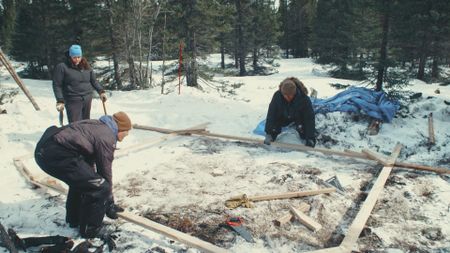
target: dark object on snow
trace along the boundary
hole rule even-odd
[[[450,105],[450,102],[449,102],[445,100],[444,99],[444,103],[447,105]]]
[[[106,212],[106,216],[111,219],[118,219],[118,217],[117,213],[123,212],[124,210],[123,208],[119,206],[114,203],[114,199],[113,201],[112,199],[107,202]]]
[[[72,239],[68,237],[58,235],[54,236],[34,237],[22,238],[21,239],[13,229],[8,229],[8,234],[15,246],[16,247],[24,251],[30,247],[35,247],[43,245],[47,245],[41,248],[39,252],[46,253],[67,253],[71,252],[70,249],[75,245]]]
[[[5,229],[1,223],[0,224],[0,245],[5,247],[12,253],[17,253],[18,251],[13,241],[8,234],[7,234]]]
[[[340,182],[337,177],[336,175],[326,180],[325,181],[325,182],[334,187],[339,191],[340,191],[341,194],[346,191],[344,189],[341,185]]]
[[[421,97],[422,97],[422,93],[420,92],[419,93],[415,93],[409,97],[411,98],[409,99],[417,99]]]
[[[379,132],[381,125],[382,122],[378,120],[372,120],[368,127],[367,132],[370,135],[377,135]]]
[[[248,230],[242,225],[243,223],[243,219],[239,217],[231,217],[227,219],[226,222],[227,227],[234,231],[244,238],[247,242],[251,242],[254,243],[253,237],[252,236]]]

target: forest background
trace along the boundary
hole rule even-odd
[[[310,57],[317,63],[324,64],[333,77],[365,81],[376,90],[400,88],[408,83],[408,78],[416,78],[423,81],[449,83],[449,77],[442,69],[450,63],[450,1],[446,0],[290,0],[90,0],[0,0],[0,45],[3,51],[18,61],[27,62],[27,69],[20,73],[23,77],[38,79],[51,79],[53,67],[63,60],[69,46],[76,43],[82,45],[84,54],[91,61],[102,58],[110,61],[110,65],[97,71],[101,83],[105,88],[113,90],[128,90],[143,89],[160,86],[163,94],[165,82],[182,73],[188,86],[198,86],[200,79],[209,80],[213,74],[235,75],[239,76],[272,74],[275,70],[277,57],[291,58]],[[213,69],[201,64],[201,59],[212,52],[221,53],[222,60],[219,68]],[[162,80],[157,83],[153,77],[152,60],[162,60]],[[225,56],[234,59],[234,64],[225,64]],[[178,69],[176,59],[182,60],[182,68]]]

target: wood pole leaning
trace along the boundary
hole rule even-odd
[[[9,61],[6,57],[1,49],[0,50],[0,60],[6,68],[15,81],[22,90],[33,105],[36,111],[39,111],[40,109],[36,102],[29,91],[26,87],[25,85],[19,77],[12,66]]]

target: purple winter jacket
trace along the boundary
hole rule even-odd
[[[95,119],[86,120],[78,121],[66,126],[65,129],[54,135],[54,140],[61,145],[82,155],[85,160],[89,162],[95,162],[96,164],[97,173],[106,179],[108,183],[110,183],[112,190],[112,162],[114,158],[114,152],[116,148],[117,137],[111,128],[107,124]]]

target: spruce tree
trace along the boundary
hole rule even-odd
[[[2,0],[0,6],[0,45],[3,51],[7,53],[11,49],[12,43],[12,36],[14,32],[15,28],[16,18],[16,10],[17,6],[16,4],[16,0]]]

